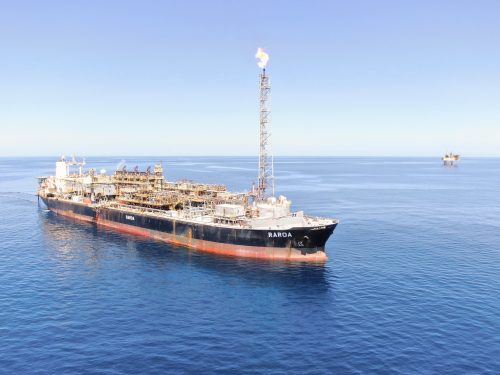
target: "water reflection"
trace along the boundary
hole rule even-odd
[[[105,262],[127,259],[128,266],[168,270],[176,267],[188,270],[192,268],[222,276],[243,279],[255,286],[278,286],[298,290],[302,288],[314,290],[315,293],[328,290],[332,280],[331,271],[325,264],[290,263],[263,261],[251,259],[228,257],[210,254],[173,246],[162,242],[118,232],[113,230],[59,216],[51,212],[39,210],[39,216],[43,235],[48,248],[53,251],[53,256],[60,262],[81,262],[90,267],[100,267]]]

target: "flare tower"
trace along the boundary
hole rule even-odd
[[[269,121],[270,123],[270,112],[269,108],[270,86],[269,76],[266,73],[265,67],[263,68],[260,77],[260,130],[259,171],[257,193],[257,200],[263,200],[270,196],[274,196],[274,168],[273,157],[271,151],[271,135]]]

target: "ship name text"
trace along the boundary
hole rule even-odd
[[[278,237],[283,238],[281,237],[287,238],[288,236],[288,238],[292,237],[292,234],[289,232],[268,232],[268,237],[271,238],[276,238]]]

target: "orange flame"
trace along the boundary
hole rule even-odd
[[[262,48],[258,48],[255,58],[259,59],[260,61],[256,64],[258,64],[259,68],[263,69],[265,68],[267,64],[269,59],[269,55],[267,53],[266,54]]]

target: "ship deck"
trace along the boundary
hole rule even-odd
[[[165,210],[146,207],[141,207],[114,202],[104,202],[92,204],[86,204],[68,199],[56,198],[59,200],[85,205],[97,210],[102,209],[109,209],[146,216],[157,218],[162,218],[181,221],[188,223],[194,223],[207,225],[216,227],[235,228],[262,230],[276,229],[283,230],[295,228],[313,228],[340,223],[337,219],[332,219],[314,216],[305,216],[299,217],[294,213],[280,220],[279,224],[269,225],[269,220],[261,220],[244,216],[230,221],[218,221],[212,210],[209,210],[195,207],[182,210]]]

